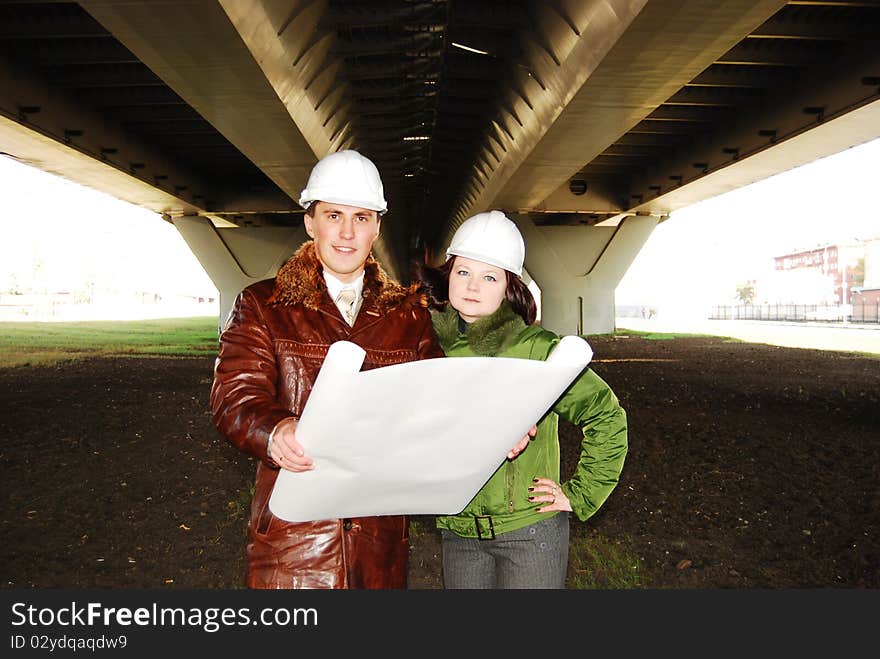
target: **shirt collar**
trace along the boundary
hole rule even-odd
[[[344,283],[324,269],[323,274],[330,298],[334,301],[339,293],[344,288],[354,289],[356,295],[356,299],[360,299],[362,293],[364,276],[363,270],[359,276],[355,281]]]

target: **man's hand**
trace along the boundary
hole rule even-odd
[[[291,417],[280,421],[275,428],[270,448],[269,457],[273,460],[283,469],[297,473],[314,469],[314,461],[305,455],[303,448],[296,439],[296,429],[298,425],[298,419]]]
[[[507,460],[512,460],[523,451],[524,451],[530,441],[536,434],[537,430],[537,426],[533,425],[526,435],[515,445],[507,455]]]

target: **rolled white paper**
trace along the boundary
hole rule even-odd
[[[342,341],[331,345],[304,409],[297,430],[297,438],[315,462],[315,470],[299,474],[281,470],[268,504],[273,514],[286,520],[300,521],[389,514],[453,514],[462,510],[525,434],[543,416],[593,358],[588,342],[576,336],[563,337],[545,362],[526,359],[477,357],[432,359],[406,363],[360,372],[366,352],[354,343]]]

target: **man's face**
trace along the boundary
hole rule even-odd
[[[377,211],[320,201],[316,204],[311,217],[308,213],[304,217],[306,231],[314,241],[317,255],[325,270],[343,282],[351,282],[360,275],[373,243],[379,233],[380,223]]]
[[[455,261],[449,275],[449,302],[466,322],[472,322],[496,312],[505,296],[507,284],[507,274],[504,269],[478,261],[455,255]]]

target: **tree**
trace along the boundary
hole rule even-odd
[[[850,288],[864,286],[865,266],[865,259],[863,257],[856,260],[856,262],[852,265],[846,266],[845,271],[845,278]]]
[[[738,284],[736,291],[736,296],[739,301],[746,305],[752,304],[755,298],[755,289],[752,282],[746,282],[748,283]]]

